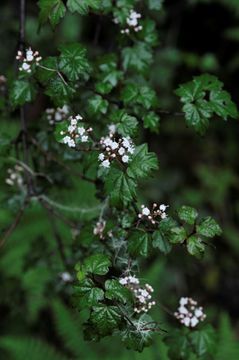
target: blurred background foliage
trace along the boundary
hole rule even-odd
[[[160,170],[157,177],[141,190],[142,202],[160,201],[169,204],[171,213],[178,205],[187,204],[200,209],[203,215],[213,215],[223,228],[223,235],[208,248],[204,260],[200,261],[190,257],[181,249],[176,249],[166,257],[162,254],[142,263],[141,274],[156,290],[156,299],[174,311],[179,296],[188,295],[199,300],[205,306],[208,317],[207,321],[217,327],[220,338],[216,359],[239,360],[239,348],[235,340],[239,335],[239,278],[238,274],[239,252],[239,184],[238,173],[239,167],[238,122],[234,120],[224,123],[215,119],[204,137],[195,134],[192,129],[187,129],[182,118],[163,114],[160,121],[160,129],[158,135],[145,130],[142,136],[157,154],[160,162]],[[69,303],[71,286],[63,282],[59,275],[64,269],[60,256],[57,252],[53,233],[48,218],[37,203],[31,205],[24,215],[21,222],[4,246],[0,250],[0,317],[1,321],[0,338],[0,359],[69,359],[73,357],[77,359],[169,359],[166,347],[157,336],[152,347],[139,354],[124,350],[117,339],[106,339],[98,345],[83,342],[81,331],[84,314],[79,315],[72,312]],[[217,75],[231,94],[234,101],[238,104],[239,92],[239,0],[165,0],[162,11],[155,13],[160,41],[151,70],[151,81],[157,92],[163,110],[180,111],[180,105],[174,93],[179,83],[191,80],[192,76],[207,72]],[[111,23],[108,18],[101,18],[102,28],[98,44],[94,44],[97,16],[93,14],[87,17],[68,14],[54,32],[48,25],[39,30],[37,17],[38,9],[35,1],[27,1],[27,42],[44,56],[53,55],[58,45],[65,42],[80,41],[89,49],[90,58],[112,48]],[[18,19],[18,1],[2,1],[0,6],[1,36],[0,69],[2,74],[7,74],[9,79],[14,76],[14,60],[17,49]],[[71,179],[66,170],[64,176],[69,176],[69,185],[61,195],[61,203],[68,205],[97,206],[93,190],[84,192],[81,188],[89,186],[86,182]],[[1,196],[0,221],[2,229],[6,228],[12,220],[16,204],[19,200],[13,190],[11,197],[5,181],[7,165],[1,161]],[[2,110],[0,142],[7,133],[12,139],[19,132],[19,120],[17,111],[10,120],[0,101]],[[59,221],[57,225],[69,256],[74,252],[81,251],[75,237],[72,245],[72,235],[67,227]],[[45,98],[39,94],[36,102],[29,107],[30,120],[41,128],[41,111],[48,105]],[[158,305],[152,312],[154,318],[160,322],[163,328],[170,331],[172,320]],[[75,213],[72,217],[90,219],[89,214]],[[57,188],[50,194],[57,200]],[[40,348],[42,355],[37,355]]]

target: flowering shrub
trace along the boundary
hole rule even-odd
[[[141,272],[141,264],[148,258],[165,256],[179,249],[198,260],[202,259],[214,237],[222,235],[221,227],[215,219],[190,205],[179,204],[174,212],[175,204],[165,205],[166,199],[146,199],[148,205],[142,205],[141,187],[150,189],[150,179],[158,172],[160,156],[151,150],[151,143],[142,142],[142,133],[146,130],[155,134],[159,132],[160,116],[168,109],[162,109],[160,97],[150,78],[150,70],[155,58],[155,52],[160,43],[160,22],[156,19],[162,10],[160,1],[117,0],[113,1],[40,0],[38,4],[40,12],[39,21],[42,28],[49,22],[53,30],[67,13],[76,13],[90,17],[95,15],[112,27],[113,46],[106,52],[101,48],[94,53],[88,51],[87,46],[80,43],[64,43],[57,49],[43,55],[42,49],[32,51],[27,38],[23,38],[16,56],[19,70],[11,85],[6,101],[11,103],[10,112],[19,111],[21,119],[21,129],[16,138],[1,143],[5,155],[15,164],[6,173],[6,181],[15,197],[16,220],[3,234],[0,246],[5,246],[11,233],[20,222],[24,213],[35,206],[43,207],[52,225],[63,268],[56,266],[60,283],[58,290],[79,313],[88,312],[83,325],[85,341],[98,341],[107,336],[115,336],[122,341],[126,348],[141,352],[160,336],[168,346],[174,359],[211,358],[215,344],[213,327],[206,318],[207,306],[204,311],[191,297],[181,297],[179,307],[171,308],[161,302],[160,295],[156,297],[153,287],[147,283],[146,275]],[[223,84],[216,76],[205,74],[190,79],[175,90],[175,100],[181,108],[180,115],[186,126],[190,127],[200,134],[204,134],[215,117],[223,119],[238,117],[237,108]],[[39,95],[47,97],[47,106],[41,111],[41,121],[35,125],[26,120],[27,104],[35,102]],[[80,195],[76,192],[73,198],[59,203],[56,198],[76,181],[81,181]],[[172,328],[165,330],[163,322],[154,319],[153,310],[158,306],[172,317]],[[68,228],[69,243],[65,246],[56,229],[55,219],[60,219]],[[80,198],[85,196],[88,207],[82,207]],[[21,146],[16,150],[12,148],[17,144]],[[95,41],[95,48],[98,41],[99,33]],[[185,352],[185,343],[190,344]]]

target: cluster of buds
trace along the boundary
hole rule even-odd
[[[126,22],[128,26],[124,29],[121,30],[121,33],[124,34],[129,34],[131,29],[136,32],[143,30],[141,25],[139,25],[138,20],[139,19],[141,18],[141,14],[131,9],[129,15],[126,20]]]
[[[66,131],[61,130],[60,134],[64,136],[62,140],[64,144],[66,144],[70,147],[76,147],[77,142],[81,142],[84,143],[89,141],[89,134],[92,130],[92,128],[85,129],[81,124],[79,127],[79,121],[83,119],[81,115],[77,115],[74,117],[70,116],[69,122],[69,126],[68,126]]]
[[[69,113],[69,107],[66,105],[62,106],[64,107],[51,108],[47,108],[45,112],[46,112],[47,118],[49,122],[50,125],[54,125],[57,122],[59,122],[66,119]]]
[[[42,57],[40,56],[38,51],[32,52],[34,51],[30,48],[26,50],[26,52],[25,57],[23,52],[19,50],[17,53],[16,59],[22,62],[21,66],[19,68],[20,71],[26,71],[27,73],[31,73],[33,65],[37,65],[38,66],[40,61],[42,60]]]
[[[191,298],[186,297],[182,297],[179,302],[180,306],[178,307],[178,311],[174,313],[175,317],[184,325],[187,327],[195,327],[199,322],[205,320],[206,316],[203,312],[203,308],[197,306],[197,302]]]
[[[168,206],[169,205],[162,204],[158,206],[158,204],[154,203],[151,210],[147,207],[145,205],[141,205],[141,209],[142,209],[140,214],[138,214],[138,217],[141,219],[145,219],[149,220],[152,224],[155,224],[159,216],[161,219],[165,219],[167,217],[166,210]]]
[[[24,171],[22,167],[18,165],[15,165],[13,169],[10,168],[6,171],[8,172],[8,176],[5,181],[8,185],[12,186],[17,185],[18,187],[22,187],[24,180],[23,176],[22,175],[23,171]]]
[[[145,286],[141,286],[138,278],[134,276],[128,276],[122,277],[119,279],[119,283],[124,286],[128,288],[134,294],[135,300],[134,310],[137,314],[142,312],[147,313],[156,302],[155,301],[151,301],[151,293],[155,290],[148,284],[143,285]]]
[[[101,138],[100,142],[103,152],[99,154],[98,160],[101,161],[101,166],[106,167],[104,168],[109,168],[111,163],[115,158],[123,163],[127,163],[130,161],[130,157],[134,152],[135,148],[133,143],[131,139],[128,137],[119,138],[118,140],[114,139],[112,133],[110,133],[109,136]]]
[[[103,233],[105,228],[106,222],[103,220],[99,220],[96,224],[93,230],[93,234],[97,236],[97,235],[101,238],[99,239],[104,239],[104,235]]]

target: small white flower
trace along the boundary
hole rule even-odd
[[[73,279],[70,273],[68,272],[62,272],[60,275],[61,278],[63,282],[71,282]]]
[[[72,126],[76,126],[77,124],[77,120],[73,118],[72,120],[71,118],[71,124]],[[78,129],[79,129],[79,128],[78,127]]]
[[[181,298],[179,303],[181,303],[179,304],[183,306],[187,304],[188,304],[188,298],[184,297]]]
[[[123,155],[125,152],[125,148],[124,147],[120,147],[118,151],[119,155]]]
[[[83,135],[81,138],[82,143],[83,142],[87,142],[88,140],[88,135]]]
[[[100,153],[98,157],[99,160],[102,161],[103,161],[105,156],[104,155],[103,153]]]
[[[68,131],[71,133],[75,131],[76,127],[74,125],[70,125],[69,127],[68,125]]]
[[[106,160],[104,160],[101,164],[103,167],[108,168],[110,167],[110,162],[107,158]]]
[[[149,208],[145,207],[142,209],[142,214],[146,216],[147,216],[151,213],[150,212]]]
[[[84,118],[82,116],[78,114],[78,116],[77,114],[75,118],[78,120],[82,120]]]
[[[190,324],[190,318],[189,317],[185,317],[182,321],[184,324],[184,325],[188,327]]]
[[[78,127],[78,133],[82,136],[85,132],[85,131],[84,127]]]
[[[196,309],[195,312],[195,316],[199,318],[203,315],[203,313],[201,309]]]
[[[112,150],[113,150],[117,149],[119,145],[118,144],[116,141],[112,141],[111,146]]]
[[[62,139],[65,144],[69,143],[70,139],[71,140],[70,136],[66,135],[68,136],[66,136]]]
[[[192,317],[191,320],[191,326],[194,327],[199,323],[199,319],[198,321],[197,317]]]
[[[164,204],[161,204],[159,207],[160,210],[164,212],[165,212],[168,206]]]
[[[163,219],[167,218],[167,214],[166,213],[162,213],[161,216],[162,220]]]
[[[124,163],[128,163],[129,159],[129,156],[128,155],[124,155],[122,158],[122,162]]]
[[[30,65],[27,63],[25,61],[22,65],[22,69],[26,71],[30,69]]]
[[[178,310],[181,314],[188,314],[188,309],[186,307],[182,306],[180,306]]]

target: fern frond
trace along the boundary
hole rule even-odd
[[[4,350],[8,354],[11,359],[16,360],[69,360],[62,354],[58,352],[55,348],[43,341],[35,338],[29,337],[22,337],[6,336],[0,338],[0,349]]]

